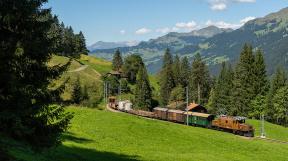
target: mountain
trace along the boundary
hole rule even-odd
[[[99,41],[90,46],[87,46],[87,49],[91,51],[93,50],[100,49],[108,49],[122,47],[129,47],[138,45],[141,41],[133,40],[135,41],[127,41],[111,42],[107,42]]]
[[[174,53],[178,50],[190,45],[197,44],[215,35],[225,32],[232,32],[232,29],[221,29],[214,26],[210,26],[200,30],[194,31],[187,33],[181,33],[171,32],[163,36],[156,39],[151,39],[147,42],[141,42],[139,45],[131,47],[120,47],[116,49],[119,49],[123,57],[133,54],[140,55],[147,67],[149,74],[154,74],[161,68],[163,55],[168,46],[172,53]],[[115,54],[116,48],[112,49],[99,49],[91,51],[89,55],[95,56],[112,62],[113,55]]]
[[[201,53],[201,56],[206,62],[209,66],[211,73],[216,75],[220,70],[220,65],[222,61],[230,61],[234,66],[238,59],[244,43],[252,44],[254,52],[258,47],[262,50],[266,65],[267,72],[268,76],[272,76],[275,72],[277,65],[281,67],[285,67],[287,72],[288,66],[288,27],[288,8],[284,8],[278,12],[270,14],[264,17],[255,19],[248,22],[240,28],[236,30],[231,32],[227,32],[219,34],[207,39],[200,43],[186,46],[182,49],[174,52],[178,53],[181,57],[188,56],[190,63],[195,58],[193,57],[197,52]]]

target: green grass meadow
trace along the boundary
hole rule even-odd
[[[142,118],[134,115],[122,113],[114,113],[110,111],[71,107],[67,109],[70,112],[75,112],[75,116],[72,120],[71,127],[62,137],[66,140],[62,146],[57,148],[52,149],[41,154],[35,155],[29,150],[15,146],[10,147],[11,154],[20,160],[65,160],[69,161],[78,160],[149,160],[170,160],[174,161],[183,160],[243,160],[288,160],[288,145],[266,141],[261,139],[247,139],[236,136],[232,134],[198,127],[188,127],[184,125]],[[275,139],[287,140],[288,129],[271,124],[267,125],[267,137],[270,136]],[[259,129],[261,121],[257,120],[252,120],[248,123],[255,123],[255,127]],[[258,134],[256,129],[256,136]]]

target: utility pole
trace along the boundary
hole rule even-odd
[[[105,98],[105,87],[106,83],[104,81],[103,86],[104,84],[103,89],[103,95],[104,101],[103,99],[105,109],[106,109]]]
[[[186,95],[187,107],[187,126],[189,126],[188,119],[188,86],[185,87],[186,91]]]
[[[265,138],[266,133],[264,133],[264,115],[261,115],[260,118],[261,121],[262,119],[262,127],[260,128],[261,134],[261,138]]]

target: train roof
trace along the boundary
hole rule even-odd
[[[154,110],[167,111],[169,109],[167,108],[156,107],[154,108],[152,109]]]
[[[199,116],[204,117],[208,117],[214,115],[212,114],[201,113],[195,112],[188,112],[188,115]],[[184,112],[184,114],[187,114],[187,112]]]
[[[223,118],[235,120],[241,121],[239,120],[247,120],[248,118],[247,117],[239,116],[233,116],[221,115],[216,116],[219,118]]]
[[[176,110],[168,110],[168,112],[178,113],[182,113],[186,111]]]

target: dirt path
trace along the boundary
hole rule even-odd
[[[72,71],[67,71],[70,72],[75,72],[80,71],[86,68],[87,67],[89,66],[87,65],[83,65],[83,66],[77,69]],[[99,74],[98,71],[97,73]]]

